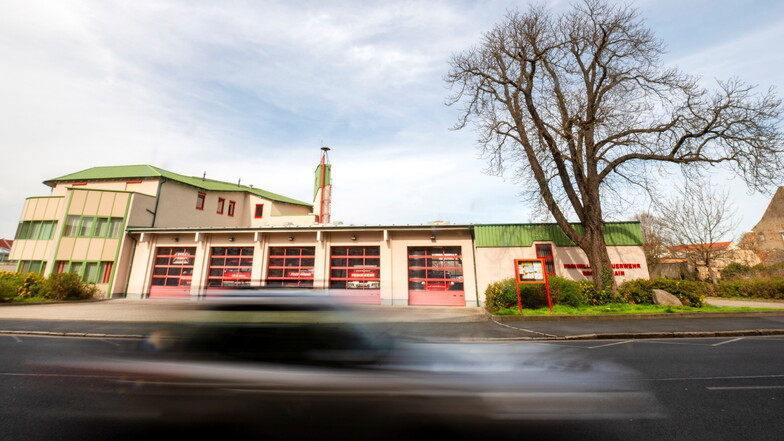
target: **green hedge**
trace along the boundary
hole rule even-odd
[[[684,306],[698,307],[702,307],[704,298],[712,293],[712,288],[710,284],[705,282],[678,280],[660,278],[651,280],[639,279],[624,282],[618,287],[619,295],[627,302],[631,304],[653,304],[653,289],[660,289],[666,291],[675,296],[682,302]]]
[[[77,274],[71,273],[53,274],[46,278],[35,273],[20,273],[4,271],[0,273],[0,302],[24,301],[25,299],[38,298],[46,300],[81,300],[93,298],[97,295],[98,290],[94,284],[83,282]]]
[[[592,282],[584,281],[577,282],[559,277],[549,277],[552,305],[565,305],[576,307],[591,305],[601,305],[620,301],[609,291],[597,290]],[[492,313],[504,308],[517,307],[517,294],[514,277],[489,284],[485,292],[485,308]],[[536,309],[548,306],[546,287],[542,284],[520,284],[520,294],[522,306],[528,309]]]
[[[624,282],[619,287],[617,296],[609,290],[597,290],[591,281],[573,281],[558,277],[549,277],[553,305],[565,305],[575,307],[612,304],[610,303],[653,304],[653,289],[661,289],[675,295],[685,306],[702,307],[705,296],[712,295],[714,289],[710,283],[665,279],[648,280],[640,279]],[[485,307],[489,312],[494,313],[505,308],[514,308],[517,304],[517,295],[514,278],[509,278],[489,284],[485,292]],[[529,309],[536,309],[548,306],[545,286],[540,284],[520,284],[520,291],[522,306]]]
[[[784,299],[784,279],[780,278],[770,278],[768,279],[740,279],[720,282],[714,288],[713,295],[721,297],[744,297],[766,299]]]

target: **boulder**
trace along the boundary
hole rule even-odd
[[[660,289],[653,289],[653,301],[655,305],[660,305],[683,306],[682,302],[675,296],[668,292]]]

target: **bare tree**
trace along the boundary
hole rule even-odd
[[[717,282],[718,276],[715,266],[716,260],[724,256],[729,250],[725,247],[718,246],[719,242],[730,235],[738,224],[733,206],[730,201],[728,192],[715,189],[702,180],[688,184],[677,192],[678,196],[657,203],[657,210],[660,219],[664,221],[665,229],[673,241],[678,245],[677,249],[694,267],[705,266],[713,282]]]
[[[661,65],[663,46],[631,8],[598,0],[583,0],[558,17],[542,6],[532,6],[525,12],[509,11],[504,21],[485,34],[480,44],[452,57],[446,80],[453,92],[447,104],[462,104],[457,130],[472,122],[478,131],[481,148],[490,165],[490,171],[500,174],[509,166],[531,200],[543,204],[566,235],[587,254],[597,286],[612,279],[611,265],[604,239],[603,206],[623,202],[624,193],[634,186],[649,188],[650,181],[665,164],[679,164],[689,178],[708,165],[726,164],[754,189],[767,189],[780,179],[782,166],[781,102],[771,90],[761,93],[737,79],[718,83],[718,88],[711,92],[700,88],[695,78]],[[576,216],[581,228],[569,223]]]
[[[668,230],[663,219],[649,212],[644,212],[636,214],[634,219],[640,223],[644,243],[643,249],[648,265],[660,263],[662,259],[667,255],[669,251],[667,247],[672,242],[667,237]]]

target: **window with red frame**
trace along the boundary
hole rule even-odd
[[[254,218],[262,218],[263,216],[263,214],[264,204],[257,204],[255,205]]]
[[[203,210],[206,197],[206,193],[200,192],[199,192],[197,196],[197,198],[196,209],[201,210]]]
[[[211,250],[210,264],[207,285],[209,287],[225,287],[250,286],[254,247],[213,247]]]
[[[555,275],[555,268],[553,258],[552,245],[548,244],[536,244],[536,257],[540,258],[545,260],[546,271],[548,275]]]
[[[331,256],[330,288],[339,289],[351,289],[376,290],[380,289],[380,247],[374,246],[366,247],[331,247]]]
[[[218,198],[217,211],[218,214],[223,214],[224,210],[225,203],[225,199],[223,198]]]
[[[269,262],[267,274],[267,286],[285,286],[312,287],[314,276],[315,247],[271,247],[269,251]]]
[[[229,215],[227,216],[234,216],[235,206],[236,202],[230,200],[229,202],[227,214]]]

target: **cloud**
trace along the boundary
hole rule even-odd
[[[361,2],[357,1],[152,1],[44,0],[6,3],[0,6],[0,56],[4,61],[0,93],[0,140],[7,165],[0,186],[0,238],[13,235],[24,197],[48,193],[41,181],[97,165],[149,163],[175,172],[241,182],[307,201],[312,195],[312,175],[322,144],[330,145],[335,172],[334,218],[349,223],[419,223],[439,218],[455,222],[503,222],[530,221],[530,214],[518,198],[519,186],[481,173],[485,163],[477,157],[474,132],[447,130],[455,122],[455,110],[442,105],[447,91],[442,80],[450,54],[469,48],[511,8],[527,5],[503,0]],[[735,46],[707,47],[704,43],[676,62],[712,77],[748,62],[748,70],[775,77],[782,69],[781,55],[769,46],[783,38],[773,25],[755,32],[734,29]],[[670,8],[652,11],[653,19],[679,30],[689,26],[688,17],[674,17]],[[722,53],[731,54],[734,64],[712,66]],[[566,6],[566,1],[548,3],[554,10]],[[639,3],[650,8],[659,2]]]

